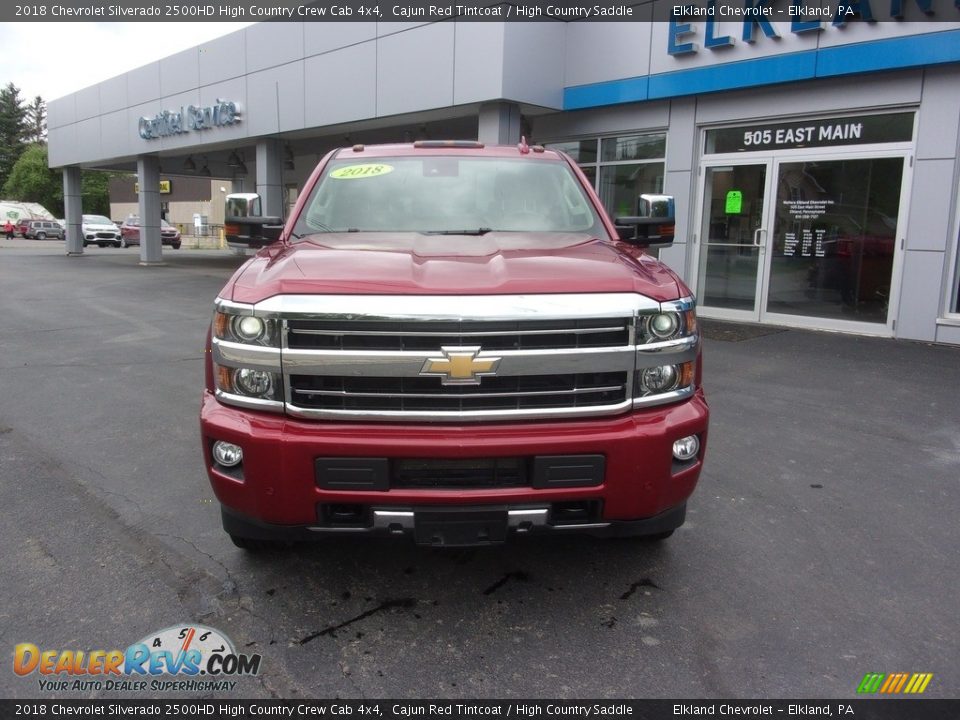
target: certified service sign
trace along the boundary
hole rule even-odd
[[[200,107],[192,105],[181,107],[179,111],[164,111],[151,118],[144,116],[139,119],[138,133],[145,140],[186,133],[192,130],[203,130],[234,125],[241,121],[241,109],[237,102],[217,98],[215,105]]]

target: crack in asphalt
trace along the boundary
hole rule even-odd
[[[501,588],[511,579],[524,582],[528,581],[530,577],[528,574],[522,571],[508,572],[499,580],[494,583],[483,591],[483,595],[488,595],[492,594]]]
[[[628,600],[640,587],[649,587],[662,590],[662,588],[648,578],[643,578],[630,585],[630,587],[620,597],[621,600]]]
[[[308,635],[298,641],[301,646],[321,636],[330,635],[336,638],[336,631],[380,612],[394,608],[409,608],[415,606],[417,601],[413,598],[402,598],[400,599],[388,600],[375,607],[337,625],[326,628]]]

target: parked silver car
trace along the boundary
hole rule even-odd
[[[32,220],[27,223],[23,236],[28,239],[35,239],[39,240],[52,239],[64,239],[64,229],[57,221],[51,220]]]
[[[82,215],[82,224],[83,246],[87,247],[90,243],[95,244],[102,248],[111,245],[115,247],[121,247],[121,233],[119,227],[107,217],[99,215]]]

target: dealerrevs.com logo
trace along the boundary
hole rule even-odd
[[[15,646],[13,668],[18,676],[26,677],[37,674],[40,691],[175,691],[179,692],[233,690],[238,682],[231,678],[258,675],[262,656],[258,654],[238,654],[229,638],[216,629],[194,624],[184,624],[169,627],[147,636],[123,650],[78,650],[42,649],[32,643],[20,643]]]

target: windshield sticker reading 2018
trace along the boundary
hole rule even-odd
[[[330,173],[330,177],[336,179],[354,179],[374,177],[389,173],[394,170],[393,166],[384,164],[359,164],[339,168]]]

